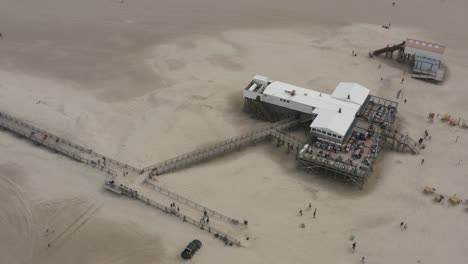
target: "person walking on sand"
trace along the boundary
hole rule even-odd
[[[421,165],[423,165],[425,161],[424,158],[421,160]]]
[[[361,259],[361,263],[364,264],[365,263],[365,259],[364,255]]]
[[[303,214],[302,210],[299,210],[299,211],[300,216],[304,215]]]
[[[313,218],[316,219],[316,216],[317,208],[315,208],[313,214]]]
[[[405,232],[408,226],[406,223],[405,223],[403,227],[404,231],[405,229]]]
[[[309,203],[309,208],[311,208],[311,203]]]
[[[354,242],[352,245],[352,247],[353,253],[356,249],[357,242]]]

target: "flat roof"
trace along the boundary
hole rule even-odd
[[[356,114],[369,95],[370,90],[356,83],[340,83],[332,94],[328,94],[319,92],[277,81],[275,81],[266,87],[263,93],[268,96],[272,96],[293,102],[313,107],[314,109],[313,113],[318,115],[311,124],[310,128],[326,129],[332,131],[341,136],[344,136],[353,122]]]
[[[357,104],[361,106],[366,100],[370,92],[370,90],[358,84],[354,83],[340,82],[331,96],[334,98],[345,101],[350,102]]]
[[[355,118],[356,111],[348,109],[342,110],[340,114],[338,111],[331,111],[327,109],[315,109],[314,112],[317,116],[313,121],[310,126],[311,128],[320,129],[325,129],[333,131],[338,135],[344,137],[352,124]]]
[[[277,81],[274,81],[264,89],[263,94],[277,97],[283,99],[310,106],[316,108],[335,110],[337,111],[341,108],[349,108],[358,110],[360,107],[360,105],[350,102],[348,102],[334,98],[328,94],[315,91],[281,82]],[[292,95],[292,91],[294,91],[294,95]]]

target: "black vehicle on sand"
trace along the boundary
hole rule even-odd
[[[202,244],[200,240],[195,239],[187,245],[183,252],[181,253],[181,257],[184,259],[191,259],[194,254],[202,247]]]

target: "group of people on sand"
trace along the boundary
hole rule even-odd
[[[313,216],[314,220],[316,218],[317,208],[315,208],[313,212]],[[303,211],[301,208],[299,211],[299,215],[302,216],[303,216]],[[311,210],[312,206],[312,205],[310,202],[308,206],[309,210]]]

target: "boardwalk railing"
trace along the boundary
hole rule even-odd
[[[203,161],[216,157],[226,153],[238,150],[242,147],[255,144],[267,138],[272,135],[272,131],[278,130],[278,131],[287,129],[311,119],[308,116],[307,118],[299,119],[289,118],[267,126],[258,129],[242,135],[235,137],[204,147],[195,150],[146,168],[144,170],[149,172],[150,177],[179,169]]]
[[[238,220],[224,215],[208,208],[202,205],[188,199],[170,191],[154,184],[149,181],[149,180],[145,178],[144,183],[160,193],[176,200],[184,204],[185,204],[202,211],[207,212],[207,214],[213,216],[230,223],[238,225],[239,224],[246,226]]]
[[[120,193],[128,197],[134,198],[165,212],[166,213],[182,219],[183,222],[186,222],[191,224],[214,235],[215,237],[220,239],[228,245],[234,245],[241,246],[240,241],[218,229],[214,228],[209,225],[196,220],[178,212],[172,208],[168,207],[157,202],[138,193],[138,192],[127,187],[126,186],[115,183],[110,184],[106,181],[105,187],[113,192]]]
[[[287,134],[280,130],[278,130],[274,129],[276,130],[271,130],[271,135],[279,140],[284,142],[291,146],[291,147],[302,148],[305,144],[305,142],[297,137],[294,136],[290,134]]]
[[[0,126],[14,133],[29,139],[34,142],[44,146],[76,160],[99,168],[100,167],[104,170],[110,170],[96,163],[89,158],[85,158],[85,156],[91,157],[93,156],[99,159],[105,160],[110,163],[112,163],[124,170],[131,170],[139,174],[143,173],[143,171],[127,164],[122,163],[95,152],[92,150],[81,146],[36,127],[24,122],[5,113],[0,112]],[[37,133],[46,136],[50,139],[55,139],[57,143],[51,143],[45,140],[41,140],[33,135]],[[73,151],[67,151],[59,147],[61,145],[67,146]]]
[[[95,152],[91,149],[83,147],[60,137],[24,122],[5,113],[0,112],[0,126],[37,143],[79,161],[101,169],[109,171],[109,174],[115,175],[116,172],[106,168],[107,166],[101,166],[101,161],[116,165],[115,169],[126,171],[132,171],[139,174],[146,172],[150,172],[150,176],[167,172],[218,156],[233,151],[238,150],[242,147],[249,145],[253,145],[270,136],[273,130],[284,130],[311,119],[309,117],[300,119],[288,118],[242,135],[207,146],[165,161],[156,164],[143,169],[139,169],[127,164],[122,163],[98,153]],[[37,135],[43,135],[44,140],[40,140]],[[55,143],[48,143],[52,140],[56,140]]]
[[[420,152],[416,142],[410,137],[399,132],[397,130],[387,129],[384,136],[387,142],[393,145],[397,143],[396,149],[400,151],[402,151],[405,149],[403,148],[407,148],[414,154],[419,154]],[[400,150],[400,146],[404,147]]]
[[[77,161],[81,162],[98,169],[112,176],[116,176],[116,172],[110,169],[103,166],[96,164],[93,160],[87,159],[80,155],[60,148],[55,145],[43,140],[39,140],[37,137],[32,137],[29,131],[20,129],[14,125],[10,125],[2,120],[3,117],[15,123],[26,127],[32,130],[39,131],[43,134],[42,130],[38,130],[34,127],[5,115],[1,112],[0,119],[0,126],[16,134],[24,137],[29,139],[35,143],[43,146],[61,154]],[[75,145],[70,142],[65,143]]]

